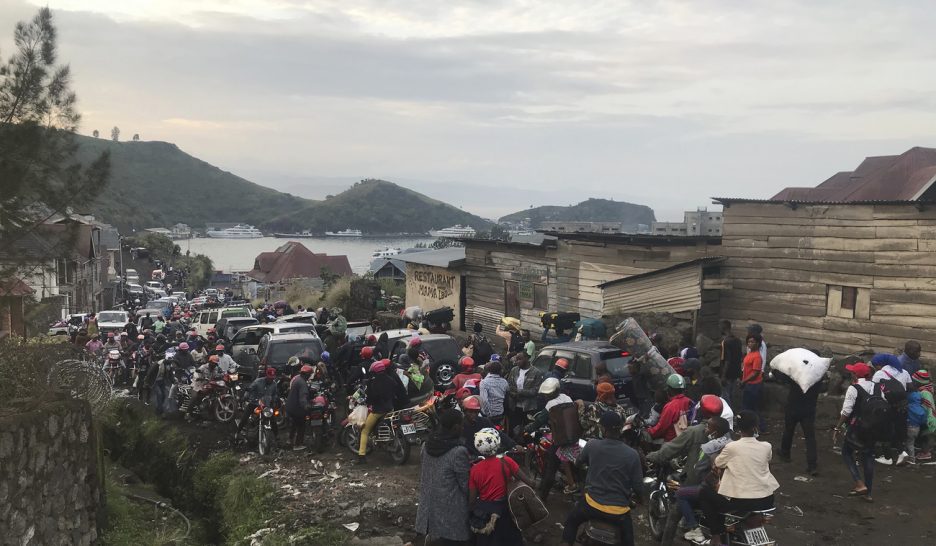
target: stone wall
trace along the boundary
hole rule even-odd
[[[103,499],[97,438],[94,431],[90,407],[84,401],[64,400],[44,403],[38,407],[34,404],[27,407],[0,410],[0,530],[0,545],[89,545],[96,542],[98,518]]]

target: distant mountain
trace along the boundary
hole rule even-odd
[[[109,185],[92,206],[91,212],[102,221],[113,224],[125,232],[155,227],[170,227],[176,223],[185,223],[196,228],[204,227],[206,223],[245,223],[254,225],[266,232],[304,230],[319,232],[359,229],[367,233],[421,233],[458,224],[470,225],[480,230],[490,230],[490,222],[450,205],[389,182],[368,180],[335,189],[335,195],[322,201],[306,199],[267,188],[225,171],[183,152],[174,144],[163,142],[120,142],[77,135],[78,159],[88,163],[106,150],[111,153],[111,174]]]
[[[650,225],[655,219],[654,210],[647,206],[604,199],[591,198],[576,205],[568,206],[540,206],[516,212],[500,218],[499,223],[520,223],[529,217],[531,229],[539,228],[541,223],[549,221],[584,222],[621,222],[625,230],[636,230],[638,224]]]
[[[117,142],[78,135],[77,139],[79,160],[90,161],[106,149],[111,153],[111,175],[108,187],[100,196],[91,211],[98,219],[115,225],[122,230],[167,227],[179,222],[200,228],[207,223],[221,223],[240,222],[258,225],[273,217],[307,207],[310,201],[255,184],[200,160],[182,151],[174,144],[163,142]]]
[[[305,208],[276,217],[263,225],[265,231],[291,232],[298,230],[309,230],[314,232],[335,231],[346,229],[358,229],[366,233],[424,233],[430,230],[448,227],[456,224],[469,225],[478,230],[488,230],[492,226],[489,221],[391,182],[371,179],[358,182],[346,191],[322,201],[313,201]]]

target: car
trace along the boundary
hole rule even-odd
[[[127,286],[127,290],[132,294],[137,295],[142,295],[145,293],[144,289],[141,285],[136,283],[128,282]]]
[[[158,289],[160,290],[164,288],[163,284],[162,282],[153,280],[154,281],[147,281],[145,285],[147,288],[154,289],[154,290]]]
[[[420,350],[428,354],[431,362],[430,373],[435,384],[444,387],[450,385],[457,371],[457,364],[462,355],[461,348],[453,337],[445,334],[430,334],[419,336],[421,340]],[[390,350],[391,359],[395,360],[405,352],[409,341],[416,333],[410,330],[402,330],[393,332],[409,332],[409,335],[402,335],[394,341]]]
[[[261,339],[256,349],[250,349],[242,357],[242,361],[238,363],[240,373],[253,378],[258,377],[258,368],[275,368],[278,373],[282,373],[291,357],[298,356],[309,349],[313,360],[317,360],[325,349],[321,339],[316,335],[310,333],[296,332],[286,332],[284,333],[267,333]]]
[[[306,323],[270,323],[268,324],[258,324],[241,328],[231,339],[230,350],[233,359],[240,364],[251,351],[256,352],[262,338],[267,334],[295,333],[305,333],[317,336],[314,325]]]
[[[316,324],[316,313],[309,311],[276,317],[278,318],[274,322],[289,322],[296,323],[298,322]]]
[[[581,399],[587,401],[594,401],[596,397],[595,384],[597,377],[596,367],[602,362],[611,376],[619,400],[629,399],[631,392],[628,364],[631,359],[631,355],[606,341],[577,341],[546,346],[538,353],[532,365],[545,374],[549,372],[559,358],[568,359],[570,366],[565,376],[561,381],[563,391],[573,399]]]
[[[260,324],[257,319],[250,317],[226,317],[218,320],[215,326],[216,332],[219,338],[228,339],[228,340],[232,339],[239,330],[245,327]]]
[[[126,283],[130,284],[134,284],[138,285],[140,281],[139,282],[139,277],[138,277],[134,275],[128,275],[125,277]],[[142,292],[142,288],[140,291]]]
[[[137,277],[139,276],[138,271],[132,268],[128,268],[126,269],[125,270],[125,275],[128,277],[133,276]]]
[[[47,333],[49,336],[66,335],[70,335],[72,330],[78,331],[76,330],[81,327],[85,319],[89,315],[86,313],[68,314],[64,320],[58,322],[49,329]]]
[[[249,310],[243,307],[227,307],[217,308],[203,309],[192,315],[191,327],[201,336],[206,336],[209,328],[213,328],[221,318],[232,317],[241,317],[252,318]]]
[[[181,302],[186,302],[187,298],[185,292],[181,291],[173,291],[170,296],[176,297]]]
[[[116,310],[110,310],[97,313],[97,320],[98,328],[101,333],[118,332],[123,331],[129,321],[129,315],[126,311]]]

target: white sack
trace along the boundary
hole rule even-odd
[[[831,362],[831,358],[823,358],[806,349],[800,348],[794,348],[781,353],[772,359],[770,363],[771,368],[789,376],[805,392],[822,379],[828,370]]]

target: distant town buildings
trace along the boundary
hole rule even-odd
[[[650,232],[654,235],[685,236],[720,236],[722,232],[722,212],[708,211],[706,207],[699,207],[694,211],[684,211],[684,222],[653,222]]]
[[[595,233],[612,234],[624,232],[624,224],[621,222],[600,222],[578,221],[545,221],[540,223],[538,230],[544,232],[567,233]]]
[[[161,234],[173,239],[188,239],[192,237],[192,229],[187,224],[181,223],[176,223],[171,229],[167,228],[148,228],[144,230],[147,232]]]

